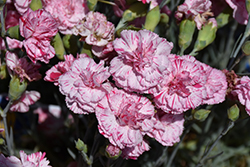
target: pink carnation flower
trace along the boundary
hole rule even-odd
[[[82,36],[86,43],[90,45],[103,46],[107,45],[108,43],[109,42],[113,40],[114,36],[115,29],[114,24],[108,21],[107,20],[106,16],[98,12],[94,12],[90,11],[87,15],[85,19],[86,20],[81,21],[75,28],[74,33],[75,35],[79,35],[78,34]]]
[[[101,134],[108,138],[111,144],[117,146],[121,149],[128,147],[136,147],[140,143],[142,143],[144,134],[151,130],[153,126],[154,122],[151,117],[154,115],[154,107],[150,101],[145,97],[135,94],[126,93],[125,91],[114,88],[104,99],[98,103],[96,110],[96,116],[99,124],[98,128]]]
[[[24,151],[20,151],[20,155],[21,161],[23,166],[28,167],[52,167],[48,164],[51,163],[46,159],[45,155],[46,155],[45,151],[44,153],[40,152],[33,153],[29,155],[27,155]]]
[[[167,42],[165,38],[161,38],[156,34],[147,30],[141,30],[137,32],[129,30],[125,30],[121,32],[121,38],[117,38],[113,43],[115,51],[118,53],[118,56],[113,59],[110,63],[110,71],[115,81],[117,86],[129,91],[136,91],[142,93],[148,93],[150,89],[153,89],[156,85],[160,83],[163,78],[163,74],[167,73],[171,70],[171,66],[167,56],[170,52],[173,46],[173,43]]]
[[[10,28],[11,27],[18,25],[19,23],[20,14],[17,12],[13,4],[11,3],[7,3],[7,1],[4,9],[5,10],[7,10],[7,13],[5,17],[5,26],[6,30]]]
[[[38,70],[39,69],[41,65],[39,64],[35,64],[28,62],[26,58],[23,57],[23,58],[18,59],[17,55],[14,53],[12,53],[8,51],[6,53],[6,62],[9,72],[11,76],[16,75],[18,75],[21,80],[20,79],[21,83],[24,79],[26,79],[31,82],[31,81],[38,80],[41,78],[41,75]]]
[[[52,37],[56,35],[57,31],[57,24],[50,14],[45,11],[41,9],[34,11],[30,9],[20,18],[19,22],[20,26],[20,33],[25,39],[23,42],[28,55],[30,59],[34,62],[38,60],[48,63],[50,58],[54,57],[55,53],[55,52],[54,48],[50,45],[50,41]]]
[[[44,9],[50,13],[57,22],[58,22],[59,26],[58,28],[61,33],[66,34],[72,34],[72,28],[80,21],[84,18],[85,18],[88,11],[86,0],[59,0],[61,1],[55,0],[42,0]]]
[[[87,114],[90,112],[94,112],[97,104],[105,95],[109,91],[106,89],[110,89],[110,83],[101,84],[109,78],[110,74],[107,67],[104,69],[104,61],[100,61],[97,65],[92,58],[87,57],[84,58],[80,58],[74,61],[69,71],[60,76],[58,81],[60,90],[62,94],[66,95],[66,103],[69,108],[75,113],[82,114]]]
[[[210,0],[185,0],[185,1],[182,5],[178,6],[178,9],[175,15],[175,16],[178,20],[182,20],[183,17],[188,18],[189,18],[193,19],[196,23],[197,28],[200,30],[203,24],[205,23],[208,16],[213,16],[213,13],[210,12],[211,6],[212,4]]]
[[[146,143],[144,139],[143,141],[135,146],[131,147],[127,147],[122,150],[122,152],[121,156],[126,159],[132,159],[136,160],[143,152],[151,150],[150,149],[150,147],[147,142]]]
[[[35,103],[36,101],[40,99],[40,93],[36,91],[25,91],[18,100],[14,101],[15,102],[11,105],[10,110],[13,111],[21,112],[25,112],[29,111],[29,105],[31,105]]]
[[[248,13],[246,9],[246,0],[225,0],[228,4],[234,11],[233,12],[233,16],[236,20],[238,22],[241,24],[245,24],[246,25],[248,21]]]
[[[7,37],[6,36],[6,41],[8,45],[9,50],[10,49],[14,49],[19,48],[20,50],[23,46],[23,42],[22,42],[18,40]],[[5,42],[3,38],[0,37],[0,48],[1,50],[5,50],[6,48]]]
[[[14,0],[14,4],[16,8],[16,9],[22,16],[29,8],[29,6],[32,0]]]
[[[154,100],[157,107],[161,108],[165,112],[178,114],[183,112],[191,108],[194,108],[202,104],[202,99],[206,94],[204,85],[206,84],[206,73],[200,69],[200,63],[193,63],[196,61],[194,57],[190,56],[184,56],[180,57],[178,56],[172,55],[169,56],[172,63],[173,69],[169,75],[165,77],[163,81],[159,86],[160,87],[158,92],[154,94]]]
[[[184,127],[184,121],[183,114],[178,114],[174,115],[172,114],[168,114],[160,110],[158,110],[158,111],[155,115],[156,120],[157,120],[155,124],[154,125],[153,129],[148,132],[147,131],[147,135],[153,138],[154,138],[160,143],[165,146],[173,146],[173,144],[180,141],[179,137],[180,137],[183,131]]]
[[[238,99],[242,105],[245,105],[246,112],[247,112],[249,116],[250,114],[250,92],[249,94],[250,90],[250,78],[246,76],[241,77],[243,78],[237,79],[238,81],[236,85],[232,91],[231,92],[232,95],[238,97]]]

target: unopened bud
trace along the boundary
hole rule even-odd
[[[7,76],[7,71],[6,64],[2,64],[0,67],[0,79],[5,79]]]
[[[194,21],[192,20],[186,19],[184,20],[180,23],[180,26],[179,39],[178,43],[183,53],[188,47],[189,47],[192,41],[193,37],[193,36],[195,29],[196,26]]]
[[[96,0],[87,0],[87,4],[88,8],[90,11],[94,11],[96,7],[96,5],[98,1]]]
[[[203,121],[207,118],[211,111],[212,110],[201,109],[196,111],[194,110],[195,111],[191,114],[193,114],[193,118],[196,120]]]
[[[88,149],[87,151],[87,145],[85,144],[84,143],[82,140],[78,139],[78,141],[75,141],[76,147],[79,151],[84,151],[82,152],[87,153]]]
[[[223,27],[224,25],[228,24],[230,17],[230,10],[226,10],[224,11],[217,16],[216,18],[217,24],[217,28]]]
[[[207,23],[203,26],[201,30],[199,31],[197,39],[195,43],[194,50],[191,52],[193,53],[201,50],[213,42],[216,36],[217,26],[216,20],[214,18],[210,18],[212,19],[209,19]]]
[[[237,105],[236,104],[234,105],[228,109],[227,114],[228,114],[228,118],[232,121],[236,121],[239,117],[239,109]]]
[[[160,23],[166,24],[169,23],[169,16],[167,14],[163,13],[161,13],[160,16]]]
[[[37,9],[42,9],[43,8],[41,0],[32,0],[29,7],[34,11],[39,10]]]
[[[128,8],[130,9],[125,10],[123,14],[123,19],[127,21],[131,21],[135,19],[136,18],[141,17],[145,15],[146,15],[147,10],[148,6],[147,5],[140,2],[137,2],[133,4]]]
[[[11,78],[9,86],[9,90],[8,95],[9,99],[13,101],[19,99],[25,90],[26,90],[27,86],[27,81],[25,80],[24,79],[21,83],[20,79],[21,78],[19,78],[15,75]]]
[[[58,58],[58,59],[63,60],[64,60],[64,56],[66,52],[65,51],[62,39],[61,38],[59,33],[58,32],[54,38],[53,38],[52,42],[52,46],[54,47],[56,55]]]
[[[120,156],[122,152],[119,148],[120,147],[115,146],[111,144],[109,144],[106,148],[106,150],[105,155],[109,158],[113,159],[114,160],[118,158],[120,157],[118,156]]]
[[[250,41],[247,41],[243,44],[242,49],[243,53],[248,56],[250,55]]]
[[[151,31],[154,31],[155,28],[158,24],[160,20],[160,11],[159,6],[157,6],[151,10],[147,13],[145,23],[144,28]]]

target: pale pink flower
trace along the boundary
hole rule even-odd
[[[169,75],[165,76],[163,82],[159,86],[159,91],[156,93],[154,93],[154,100],[157,107],[168,113],[173,113],[178,114],[183,112],[191,108],[194,108],[202,104],[203,97],[206,97],[205,86],[207,77],[205,71],[201,70],[201,67],[199,63],[195,63],[196,61],[194,57],[190,56],[184,56],[180,57],[180,56],[171,55],[169,57],[172,63],[173,69]]]
[[[65,61],[63,62],[59,62],[59,63],[55,65],[50,69],[46,72],[46,75],[44,79],[46,81],[54,82],[54,85],[58,86],[58,80],[61,75],[68,71],[69,71],[70,68],[75,59],[73,56],[74,55],[69,54],[71,55],[64,55],[64,57]]]
[[[29,6],[32,0],[14,0],[14,4],[16,8],[16,9],[22,16],[29,8]]]
[[[104,137],[108,138],[111,144],[117,146],[121,149],[128,147],[134,147],[143,142],[143,137],[145,133],[151,130],[153,126],[154,122],[152,118],[154,114],[154,107],[150,101],[145,97],[135,94],[130,93],[126,93],[125,91],[114,88],[101,102],[97,105],[95,114],[99,124],[98,128],[100,132]]]
[[[231,94],[236,97],[238,97],[238,99],[242,105],[245,105],[246,112],[247,112],[249,116],[250,114],[250,92],[249,94],[250,90],[250,78],[246,76],[241,77],[243,78],[237,79],[236,87],[235,85],[234,90],[231,91]]]
[[[60,118],[61,114],[61,110],[60,106],[54,105],[50,105],[45,109],[44,109],[40,107],[38,109],[34,110],[34,113],[38,114],[38,122],[39,124],[43,123],[48,119],[50,119],[50,117]]]
[[[21,49],[23,45],[23,42],[16,39],[11,39],[13,38],[6,37],[6,41],[8,45],[9,50],[10,49],[14,49],[18,48]],[[6,48],[5,42],[3,38],[0,37],[0,48],[1,50],[5,50]]]
[[[173,46],[173,43],[167,42],[165,38],[161,38],[156,34],[147,30],[141,30],[137,32],[130,30],[125,30],[121,32],[121,38],[117,38],[113,43],[115,51],[118,53],[118,56],[113,59],[110,63],[110,71],[115,81],[117,86],[129,91],[136,91],[142,93],[148,93],[149,90],[154,88],[158,84],[160,83],[163,78],[163,73],[167,73],[171,70],[171,66],[168,57]]]
[[[8,68],[9,72],[11,76],[16,75],[21,79],[20,82],[21,82],[25,79],[26,79],[31,82],[31,81],[38,80],[41,78],[41,75],[38,70],[39,69],[41,65],[40,64],[36,64],[26,61],[28,60],[24,57],[19,59],[15,53],[12,53],[8,51],[6,53],[6,64]]]
[[[30,9],[20,18],[19,22],[20,28],[20,33],[25,39],[23,42],[27,53],[30,59],[34,62],[38,60],[48,63],[50,58],[54,57],[55,53],[55,52],[54,48],[50,45],[50,41],[52,37],[56,35],[57,31],[57,26],[58,26],[56,22],[49,13],[41,9],[34,11]]]
[[[132,159],[136,160],[143,152],[148,151],[150,150],[150,146],[148,144],[144,139],[143,141],[135,146],[131,147],[127,147],[123,149],[122,148],[122,152],[121,156],[126,159]]]
[[[193,19],[196,23],[197,28],[200,30],[202,26],[202,25],[206,23],[206,19],[210,16],[213,16],[213,13],[210,12],[211,6],[212,4],[210,0],[185,0],[185,1],[182,5],[178,6],[178,9],[175,15],[175,16],[178,20],[182,20],[184,17]]]
[[[48,164],[50,163],[45,156],[46,155],[45,151],[44,153],[40,152],[33,153],[29,155],[27,155],[24,151],[20,151],[20,155],[21,161],[23,165],[23,166],[28,167],[52,167]]]
[[[183,114],[174,114],[176,115],[166,113],[160,110],[159,109],[155,115],[156,121],[156,122],[154,125],[153,129],[148,132],[147,131],[147,135],[153,138],[154,138],[160,143],[165,146],[173,146],[173,144],[180,141],[180,137],[183,131],[184,127],[184,121]]]
[[[108,66],[110,65],[110,61],[117,55],[113,47],[113,42],[109,42],[107,45],[103,46],[97,46],[93,45],[91,49],[92,49],[92,53],[100,59],[105,61],[105,65],[109,65]]]
[[[83,40],[85,40],[86,43],[90,45],[103,46],[107,45],[108,43],[114,39],[114,35],[115,29],[114,24],[108,21],[105,15],[98,12],[96,12],[90,11],[87,15],[85,19],[83,20],[74,28],[75,30],[74,34],[77,35],[81,35]]]
[[[233,16],[236,20],[238,22],[241,24],[245,24],[246,25],[248,21],[248,13],[246,9],[246,0],[225,0],[228,4],[234,11],[233,12]]]
[[[72,28],[80,21],[85,18],[88,11],[87,5],[87,1],[85,0],[59,0],[61,1],[55,0],[42,0],[44,9],[50,13],[57,22],[59,25],[59,27],[58,28],[61,33],[66,34],[72,34]]]
[[[2,154],[0,154],[0,166],[3,167],[23,167],[20,160],[16,157],[14,156],[6,157]]]
[[[110,74],[107,67],[104,67],[104,61],[100,61],[97,65],[92,58],[87,57],[84,58],[80,58],[74,61],[69,71],[60,76],[58,81],[60,90],[62,94],[66,95],[66,103],[69,108],[75,113],[82,114],[87,114],[95,111],[95,108],[98,102],[108,93],[108,89],[112,86],[108,83],[101,84],[109,78]]]
[[[24,112],[30,111],[29,110],[29,105],[35,104],[34,103],[38,100],[39,100],[41,95],[40,94],[39,92],[35,91],[25,91],[18,100],[14,101],[10,108],[11,111]]]

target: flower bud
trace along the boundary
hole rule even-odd
[[[242,49],[243,53],[248,56],[250,55],[250,41],[247,41],[243,44]]]
[[[25,90],[26,90],[27,86],[27,81],[25,80],[24,79],[21,83],[20,79],[20,77],[19,79],[16,75],[12,77],[10,81],[9,88],[8,96],[10,100],[14,101],[19,99]]]
[[[19,39],[20,36],[19,31],[19,25],[16,26],[15,26],[8,28],[7,33],[7,34],[10,38]]]
[[[57,33],[53,39],[52,42],[52,46],[54,47],[56,55],[58,58],[58,59],[63,60],[64,60],[64,56],[66,52],[65,51],[62,39],[61,38],[59,33]]]
[[[118,156],[120,156],[122,152],[118,147],[111,144],[110,143],[107,147],[106,145],[106,150],[105,155],[109,158],[113,159],[114,160],[118,158],[120,157]]]
[[[5,79],[7,76],[7,71],[6,64],[5,63],[1,65],[0,68],[0,79]]]
[[[203,121],[207,118],[211,111],[212,110],[201,109],[196,111],[194,109],[193,111],[192,115],[193,113],[193,118],[196,120]]]
[[[166,24],[169,23],[169,16],[167,14],[163,13],[161,13],[160,16],[160,23]]]
[[[147,11],[148,6],[140,2],[137,2],[133,4],[128,8],[130,9],[125,10],[123,14],[123,19],[127,21],[133,21],[134,19],[145,15]]]
[[[37,9],[42,9],[43,8],[41,0],[32,0],[29,7],[34,11],[39,10]]]
[[[250,0],[246,0],[246,8],[249,15],[250,13]]]
[[[0,8],[1,8],[5,5],[6,1],[7,0],[0,0]]]
[[[158,24],[160,20],[160,11],[159,6],[157,6],[151,10],[147,13],[145,23],[144,28],[151,31],[154,31],[155,28]]]
[[[232,121],[236,121],[239,117],[239,109],[237,105],[236,104],[234,105],[228,109],[227,114],[228,114],[228,118]]]
[[[0,145],[4,145],[5,144],[5,140],[2,138],[0,138]]]
[[[228,10],[224,11],[221,13],[216,17],[217,24],[217,28],[223,27],[224,25],[228,24],[230,17],[230,12],[231,11]]]
[[[192,20],[187,19],[183,20],[180,24],[180,28],[179,37],[178,43],[182,51],[181,50],[182,54],[184,52],[186,48],[188,48],[192,41],[193,37],[193,36],[195,29],[196,26],[194,21]]]
[[[96,7],[96,5],[98,1],[96,0],[87,0],[87,4],[88,8],[90,11],[94,11]]]
[[[209,19],[207,23],[203,26],[201,30],[199,31],[197,39],[195,43],[194,50],[191,52],[194,53],[201,50],[213,42],[216,36],[217,26],[216,20],[214,18],[210,18],[212,19]]]
[[[84,151],[82,152],[87,153],[88,149],[87,151],[87,145],[85,144],[84,143],[82,140],[78,139],[78,141],[75,141],[76,147],[79,151]]]

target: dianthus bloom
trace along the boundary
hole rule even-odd
[[[85,19],[78,24],[75,28],[74,33],[76,35],[81,35],[85,42],[90,45],[103,46],[107,45],[112,39],[113,41],[115,29],[114,24],[108,21],[107,20],[106,16],[98,12],[94,12],[90,11],[87,15]]]
[[[29,155],[27,155],[24,151],[20,151],[20,156],[22,164],[25,167],[52,167],[48,164],[51,163],[46,159],[45,155],[46,155],[45,151],[44,153],[40,152],[33,153]]]
[[[59,26],[58,28],[61,33],[66,34],[72,34],[72,28],[81,20],[86,17],[86,13],[88,12],[87,3],[86,5],[86,0],[59,0],[61,1],[55,0],[42,0],[44,9],[50,13],[57,22],[58,22]]]
[[[153,116],[154,114],[154,107],[150,101],[145,97],[135,94],[130,93],[126,93],[125,91],[114,88],[104,99],[98,103],[96,110],[96,116],[99,124],[98,127],[100,133],[109,139],[110,143],[122,149],[129,147],[133,148],[132,149],[143,142],[143,137],[145,133],[151,130],[154,124]]]
[[[35,62],[38,60],[48,63],[50,58],[54,57],[55,53],[55,52],[54,48],[50,45],[50,41],[52,37],[56,35],[57,31],[57,26],[58,26],[56,22],[49,13],[41,9],[34,11],[33,12],[30,8],[19,20],[20,28],[20,33],[25,39],[23,42],[24,46],[26,50],[27,54],[31,60],[31,61]]]
[[[180,141],[179,137],[180,137],[183,131],[184,127],[184,121],[183,114],[169,114],[164,112],[160,110],[159,109],[155,115],[156,120],[156,123],[154,125],[153,129],[148,132],[147,135],[153,138],[154,138],[160,143],[165,146],[173,146],[173,144]]]
[[[14,0],[14,4],[16,8],[16,9],[22,16],[29,8],[29,6],[32,0]]]
[[[39,100],[41,96],[39,92],[35,91],[25,91],[18,100],[14,101],[10,108],[10,111],[24,112],[28,112],[29,110],[29,105],[35,104],[34,103],[38,100]]]
[[[234,11],[233,12],[233,16],[236,20],[238,22],[241,24],[245,24],[246,25],[248,21],[248,13],[246,9],[246,1],[244,0],[225,0],[228,4]]]
[[[232,90],[231,94],[235,96],[236,97],[238,97],[238,99],[242,105],[245,105],[246,112],[250,115],[250,92],[249,94],[250,90],[250,78],[246,76],[243,76],[243,77],[239,79],[240,78],[235,79],[237,80],[236,87],[235,85],[234,90]]]
[[[29,81],[39,80],[41,77],[41,75],[38,70],[40,67],[40,65],[38,64],[34,64],[30,62],[29,63],[25,57],[18,59],[17,55],[14,53],[12,53],[8,51],[6,53],[6,63],[9,70],[10,75],[18,75],[18,76],[21,80],[20,79],[21,83],[24,79],[27,79]]]
[[[104,83],[110,76],[110,74],[107,67],[104,67],[104,61],[100,61],[97,65],[92,58],[87,57],[84,58],[80,58],[74,61],[69,71],[60,76],[58,81],[60,90],[62,94],[66,95],[66,103],[69,108],[75,113],[82,114],[87,114],[94,111],[97,104],[106,94],[111,87],[109,83]]]
[[[0,154],[0,166],[3,167],[22,167],[22,165],[20,161],[17,157],[14,156],[6,157],[2,154]]]
[[[157,107],[168,113],[179,114],[189,109],[197,107],[202,104],[216,104],[222,102],[225,98],[227,86],[226,78],[224,74],[218,70],[214,70],[210,67],[198,61],[193,57],[188,55],[182,56],[170,55],[169,58],[171,60],[173,69],[168,76],[166,76],[162,82],[158,87],[158,92],[154,93],[154,100]]]
[[[182,5],[178,6],[178,9],[175,15],[175,17],[179,20],[180,20],[184,17],[193,19],[196,23],[197,28],[200,30],[203,24],[205,23],[208,16],[213,16],[213,13],[210,12],[211,6],[212,4],[210,0],[185,0],[185,1]]]
[[[73,56],[74,55],[69,54],[71,55],[64,55],[64,57],[65,61],[63,62],[59,62],[59,63],[55,65],[50,69],[46,72],[46,75],[44,79],[46,81],[54,82],[54,85],[58,86],[58,80],[61,75],[68,71],[69,71],[69,70],[75,59]],[[80,54],[76,56],[78,57],[76,58],[84,57],[88,57],[88,55],[86,54]]]
[[[114,49],[118,54],[110,63],[110,71],[115,81],[117,86],[129,91],[136,91],[142,93],[148,93],[149,90],[154,88],[158,84],[161,82],[164,73],[168,73],[171,69],[171,66],[169,61],[167,55],[169,55],[173,45],[172,43],[168,42],[164,38],[160,38],[157,34],[147,30],[141,30],[137,32],[129,30],[125,30],[121,32],[121,38],[116,39],[113,43]]]

